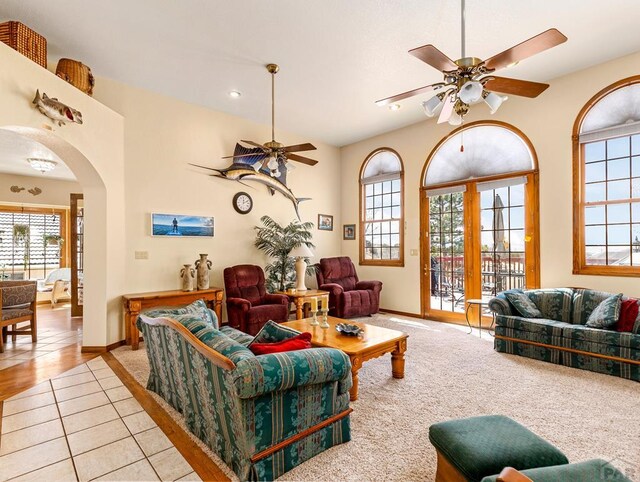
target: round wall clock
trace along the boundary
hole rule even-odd
[[[253,204],[252,197],[251,199],[250,195],[244,192],[238,192],[233,199],[233,206],[236,211],[241,214],[248,214],[252,210]]]

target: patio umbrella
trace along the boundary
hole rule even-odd
[[[504,217],[503,213],[504,205],[498,193],[496,194],[494,199],[493,222],[493,231],[494,251],[505,251],[505,244]]]

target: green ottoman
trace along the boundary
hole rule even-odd
[[[454,420],[433,424],[429,429],[429,439],[437,450],[438,462],[436,481],[461,481],[480,482],[484,477],[499,474],[504,467],[512,467],[518,470],[568,464],[568,460],[562,452],[552,445],[508,417],[496,415]]]
[[[583,482],[587,481],[592,482],[633,482],[608,462],[601,459],[594,459],[588,461],[557,466],[536,468],[522,471],[521,474],[536,482]],[[495,482],[499,479],[497,474],[489,477],[485,477],[481,482]]]

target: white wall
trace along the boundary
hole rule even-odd
[[[52,206],[70,206],[70,193],[82,193],[82,188],[78,182],[55,179],[50,179],[43,176],[26,176],[2,173],[0,176],[0,204],[12,203],[13,204],[36,204]],[[38,187],[43,190],[39,195],[35,196],[28,192],[29,188]],[[11,192],[10,188],[15,185],[26,188],[18,193]]]
[[[208,253],[213,263],[212,285],[223,287],[222,269],[237,264],[252,263],[264,266],[268,260],[253,246],[255,230],[261,216],[268,215],[284,224],[296,219],[292,203],[279,194],[269,195],[265,186],[253,183],[246,187],[236,182],[210,177],[187,163],[224,168],[232,163],[220,157],[232,154],[237,140],[247,139],[263,142],[270,138],[270,126],[257,124],[237,117],[189,104],[103,78],[97,78],[95,97],[123,115],[126,119],[125,142],[126,215],[124,221],[126,235],[127,291],[132,292],[167,289],[176,289],[180,286],[179,271],[183,263],[193,263],[200,253]],[[317,213],[334,214],[335,232],[313,230],[316,260],[323,256],[334,256],[340,253],[340,174],[339,149],[323,143],[277,130],[275,139],[287,145],[310,141],[319,149],[305,154],[319,161],[313,168],[296,162],[296,169],[289,173],[288,184],[296,196],[313,198],[300,204],[300,213],[303,220],[317,224]],[[166,238],[150,236],[150,216],[151,212],[177,214],[211,215],[215,217],[215,238]],[[232,198],[237,191],[247,191],[254,200],[253,210],[247,215],[240,215],[232,208]],[[134,259],[135,251],[148,251],[149,259]]]
[[[640,53],[631,55],[550,81],[550,88],[537,99],[527,99],[511,96],[495,116],[490,116],[485,105],[473,106],[467,120],[494,119],[509,123],[520,129],[530,138],[538,155],[540,169],[541,283],[543,287],[564,286],[582,286],[639,296],[640,288],[637,278],[601,276],[577,276],[572,274],[572,211],[573,207],[571,137],[573,124],[580,110],[590,98],[600,90],[616,81],[639,73]],[[381,280],[384,284],[381,307],[413,313],[420,313],[420,256],[409,256],[410,249],[419,249],[419,190],[421,183],[420,174],[429,154],[438,142],[453,129],[449,124],[439,125],[433,119],[372,138],[342,148],[342,222],[347,223],[358,223],[358,175],[361,164],[369,153],[379,147],[391,147],[400,153],[405,166],[405,268],[359,266],[360,278]],[[358,260],[358,241],[342,241],[342,253]]]

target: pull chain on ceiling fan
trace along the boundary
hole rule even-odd
[[[271,63],[265,66],[271,77],[271,141],[261,144],[253,141],[245,140],[241,140],[241,142],[262,150],[264,154],[264,158],[255,163],[253,166],[256,171],[267,168],[273,177],[278,177],[280,173],[279,170],[281,160],[288,171],[294,168],[289,163],[289,161],[295,161],[312,166],[318,163],[318,161],[296,154],[296,152],[315,150],[315,146],[309,143],[287,146],[275,140],[275,75],[279,70],[279,65]],[[233,155],[223,157],[224,160],[230,158],[234,159],[246,157],[255,157],[257,153],[253,153]]]
[[[496,112],[500,106],[507,98],[496,93],[535,98],[548,88],[547,84],[491,75],[497,70],[516,64],[520,61],[565,42],[568,38],[556,29],[552,28],[494,56],[484,61],[475,57],[466,57],[466,25],[465,0],[461,0],[461,58],[454,61],[431,44],[409,50],[410,54],[442,72],[444,81],[419,88],[377,101],[377,105],[382,106],[428,92],[441,91],[422,104],[426,115],[431,118],[439,112],[438,123],[447,122],[452,125],[460,125],[468,112],[469,106],[484,101],[489,107],[492,114]]]

